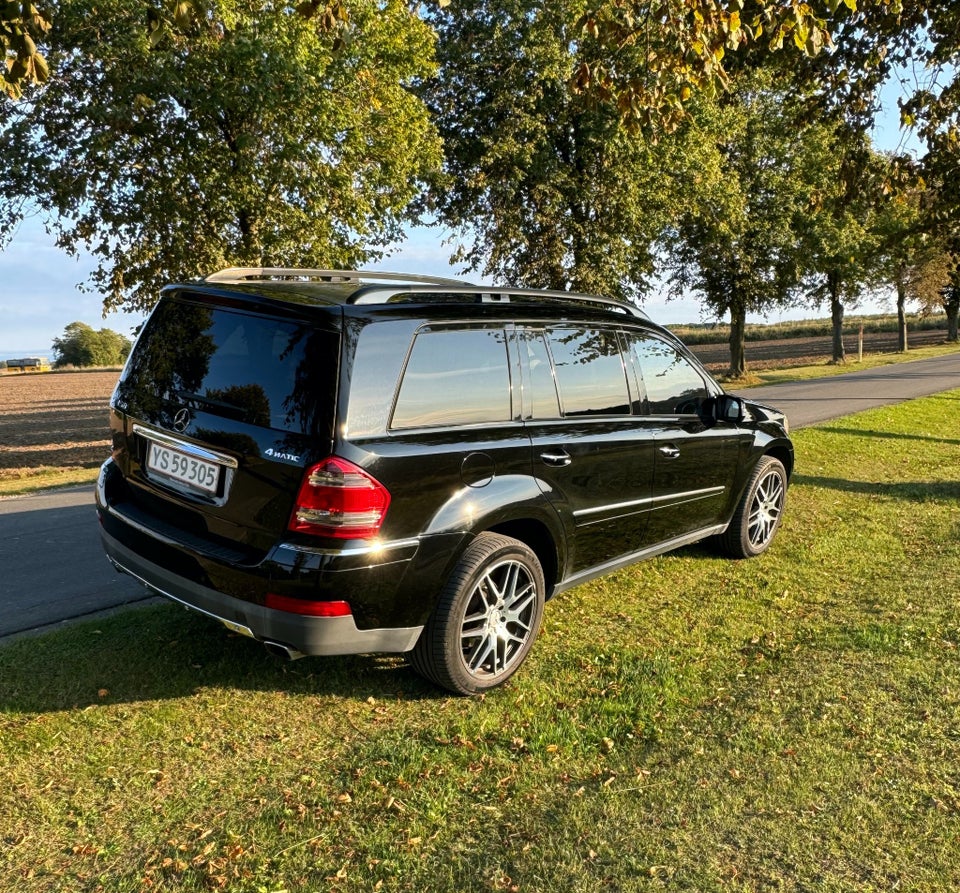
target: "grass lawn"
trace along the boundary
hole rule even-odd
[[[784,527],[768,555],[733,563],[697,546],[565,593],[547,607],[542,635],[518,678],[481,700],[450,698],[419,680],[398,657],[355,657],[277,663],[258,646],[171,605],[141,609],[0,647],[0,889],[12,891],[411,891],[954,891],[960,882],[960,390],[854,416],[796,432],[797,466]]]

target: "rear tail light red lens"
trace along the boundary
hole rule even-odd
[[[347,601],[316,601],[284,596],[268,592],[265,605],[269,608],[307,616],[322,617],[333,617],[350,616],[352,611]]]
[[[378,533],[390,502],[390,494],[384,486],[358,466],[338,457],[330,457],[310,468],[305,474],[288,527],[293,531],[340,538],[369,538]]]

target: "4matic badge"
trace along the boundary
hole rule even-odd
[[[266,456],[283,461],[299,464],[300,462],[300,456],[268,448],[265,452]]]

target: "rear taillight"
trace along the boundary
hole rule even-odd
[[[359,467],[339,457],[330,457],[306,471],[288,527],[292,531],[342,538],[365,538],[375,536],[382,525],[390,500],[390,495],[385,487]]]

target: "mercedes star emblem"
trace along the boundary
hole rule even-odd
[[[184,432],[188,426],[191,419],[190,411],[186,408],[182,408],[175,415],[173,423],[173,428],[178,432]]]

